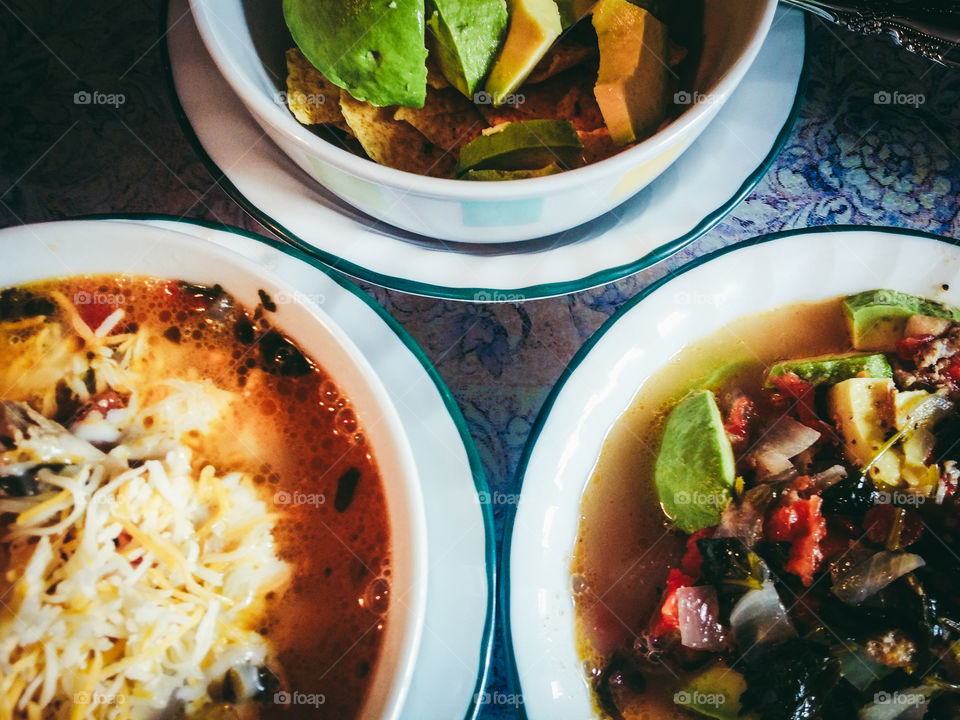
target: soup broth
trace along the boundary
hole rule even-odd
[[[663,592],[669,568],[677,566],[684,549],[684,536],[669,529],[653,483],[653,467],[668,410],[692,389],[711,387],[721,396],[725,387],[759,387],[770,364],[780,359],[844,352],[851,348],[839,300],[820,303],[800,304],[737,320],[704,339],[688,345],[642,385],[629,408],[609,432],[581,502],[581,516],[571,569],[574,579],[575,618],[579,650],[588,678],[595,678],[616,651],[629,649],[645,630]],[[623,716],[628,720],[657,720],[704,717],[676,705],[673,697],[683,680],[665,671],[661,675],[647,678],[645,691],[636,694]]]
[[[272,299],[261,291],[261,303],[253,309],[241,307],[225,290],[145,277],[88,276],[37,283],[4,291],[0,297],[0,399],[25,404],[69,428],[96,401],[120,408],[129,402],[124,387],[111,387],[106,370],[94,370],[94,335],[129,336],[136,345],[136,376],[147,383],[166,377],[173,382],[200,383],[222,401],[223,411],[205,432],[189,431],[183,441],[192,453],[191,469],[198,474],[211,465],[219,475],[242,473],[272,518],[277,559],[288,567],[287,579],[251,604],[246,617],[269,648],[267,663],[277,677],[263,685],[256,702],[238,705],[242,712],[283,717],[317,717],[344,720],[359,716],[379,656],[386,624],[390,622],[390,523],[376,459],[350,401],[322,367],[323,358],[310,358],[271,324]],[[44,356],[24,357],[39,347],[35,341],[42,328],[57,325],[62,336]],[[214,701],[229,700],[240,691],[215,684],[210,691]],[[113,716],[116,709],[102,703],[82,710],[81,715]],[[78,380],[67,377],[75,363],[92,365]],[[15,524],[14,516],[0,514],[0,533]],[[43,716],[61,715],[63,711],[46,708]],[[93,444],[109,452],[110,442]],[[0,566],[13,562],[0,554]]]

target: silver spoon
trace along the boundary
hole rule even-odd
[[[950,67],[960,67],[960,0],[785,0],[789,3],[856,32],[866,35],[889,34],[897,44],[910,51]]]

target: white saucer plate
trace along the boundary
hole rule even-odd
[[[470,720],[475,717],[486,679],[492,645],[495,575],[493,526],[489,503],[479,502],[488,490],[480,461],[455,400],[414,340],[377,304],[352,283],[296,249],[238,230],[159,216],[121,216],[109,221],[165,229],[203,239],[236,253],[266,269],[299,292],[298,301],[317,304],[370,363],[394,405],[411,446],[422,489],[426,521],[428,571],[425,618],[420,648],[414,663],[413,677],[400,717],[404,720]]]
[[[805,22],[801,11],[779,8],[764,46],[742,82],[703,134],[665,173],[631,200],[597,219],[561,234],[524,242],[487,244],[449,243],[401,231],[356,211],[317,184],[268,138],[224,80],[203,45],[185,0],[170,0],[165,33],[172,81],[181,108],[183,128],[210,168],[238,203],[277,235],[344,273],[388,288],[418,294],[474,301],[512,301],[557,295],[597,286],[630,275],[672,254],[711,228],[749,193],[770,166],[792,129],[805,81]]]
[[[889,288],[956,304],[960,303],[960,248],[955,240],[902,230],[826,227],[771,235],[703,257],[637,296],[616,313],[576,355],[545,403],[531,433],[517,472],[522,496],[505,532],[502,598],[526,712],[530,720],[585,719],[595,716],[581,661],[576,653],[570,567],[580,516],[580,500],[608,432],[632,402],[640,385],[683,347],[736,319],[801,301],[815,301],[875,288]]]

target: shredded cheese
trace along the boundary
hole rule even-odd
[[[93,414],[74,429],[79,442],[109,439],[116,444],[109,453],[92,452],[80,462],[41,468],[35,475],[45,492],[31,497],[0,497],[0,558],[7,558],[0,590],[7,590],[0,612],[0,720],[154,718],[181,703],[189,714],[210,700],[208,688],[222,680],[226,670],[239,663],[262,664],[273,652],[259,630],[257,599],[287,583],[289,569],[278,558],[273,533],[276,517],[268,512],[249,476],[195,463],[188,435],[206,432],[234,397],[207,381],[143,378],[137,371],[138,358],[148,347],[142,333],[109,335],[123,319],[123,310],[112,312],[97,329],[88,328],[67,298],[54,292],[68,323],[23,323],[25,354],[43,361],[7,369],[5,376],[19,375],[15,391],[48,418],[56,409],[55,385],[61,380],[83,402],[91,397],[88,375],[92,369],[98,393],[109,388],[128,396],[126,407]],[[83,352],[75,352],[78,335],[86,343]]]

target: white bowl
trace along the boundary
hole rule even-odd
[[[522,480],[521,497],[504,545],[508,621],[525,710],[530,720],[581,720],[595,716],[581,661],[576,653],[570,567],[580,516],[580,500],[608,432],[632,403],[640,385],[685,346],[740,317],[770,310],[795,302],[823,300],[872,288],[891,288],[960,305],[960,247],[932,236],[902,231],[822,228],[815,231],[795,231],[707,256],[628,303],[584,346],[547,400],[529,439],[519,470]]]
[[[475,182],[426,177],[378,165],[321,139],[296,121],[282,102],[285,85],[284,50],[293,46],[277,0],[191,0],[191,7],[202,38],[219,69],[255,119],[280,148],[314,179],[349,203],[372,216],[406,230],[451,241],[500,242],[525,240],[565,231],[607,212],[639,191],[666,169],[700,134],[732,93],[753,61],[769,29],[777,4],[777,0],[709,0],[705,2],[705,41],[690,95],[696,102],[656,135],[615,156],[582,168],[547,177],[515,181]]]
[[[318,362],[351,401],[374,452],[383,482],[391,528],[392,606],[380,656],[361,717],[366,720],[398,718],[411,680],[424,622],[427,580],[425,521],[420,485],[409,443],[395,409],[374,370],[349,339],[309,298],[242,256],[202,239],[170,230],[109,222],[71,221],[0,229],[0,247],[5,261],[0,266],[0,289],[37,280],[88,274],[125,274],[177,279],[205,285],[220,284],[247,308],[257,306],[261,288],[276,300],[277,308],[269,320]]]

